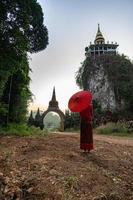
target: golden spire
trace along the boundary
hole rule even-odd
[[[105,40],[100,30],[100,24],[98,24],[98,28],[97,32],[94,43],[97,44],[104,44],[105,42]]]
[[[101,33],[100,28],[100,24],[98,22],[98,32]]]

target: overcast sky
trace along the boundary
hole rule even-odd
[[[75,82],[75,74],[78,69],[81,65],[80,63],[84,60],[85,47],[94,41],[97,30],[97,24],[100,23],[101,33],[102,31],[105,41],[116,42],[119,44],[118,50],[120,54],[124,53],[126,55],[131,59],[133,59],[133,0],[63,0],[38,0],[43,10],[44,14],[44,24],[47,26],[49,34],[49,44],[45,50],[36,54],[31,55],[30,66],[32,70],[31,77],[32,80],[30,86],[31,90],[34,95],[34,101],[31,106],[34,107],[47,108],[52,95],[52,92],[54,85],[56,90],[56,96],[59,103],[59,107],[63,110],[67,109],[68,101],[72,94],[80,90],[79,89]]]

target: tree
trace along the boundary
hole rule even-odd
[[[8,82],[7,80],[6,85],[2,98],[2,102],[6,103],[6,105],[8,105],[8,114],[9,115],[5,116],[9,118],[4,120],[7,120],[11,122],[20,122],[25,120],[26,119],[27,105],[28,105],[27,103],[31,98],[32,95],[29,88],[29,84],[30,80],[29,75],[29,65],[27,61],[27,58],[25,58],[25,63],[23,60],[23,64],[19,70],[8,78]]]
[[[75,113],[71,112],[68,110],[66,110],[65,113],[65,129],[69,128],[68,129],[70,128],[79,129],[80,125],[80,117],[79,113]]]
[[[41,6],[37,2],[36,0],[22,0],[24,1],[18,0],[1,0],[0,3],[0,53],[1,51],[0,58],[0,111],[1,121],[3,121],[3,117],[9,112],[9,116],[14,116],[15,111],[17,116],[21,116],[26,114],[26,110],[28,99],[31,98],[31,93],[29,89],[29,70],[30,72],[28,61],[27,52],[34,53],[45,49],[48,44],[48,33],[47,29],[43,24],[43,14]],[[17,122],[18,121],[21,121],[23,117],[17,117]],[[14,122],[16,119],[11,117]],[[13,87],[15,83],[15,88]]]

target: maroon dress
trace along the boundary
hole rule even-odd
[[[93,111],[92,104],[88,106],[87,109],[84,110],[80,112],[81,121],[80,124],[80,148],[86,151],[87,150],[89,151],[93,149],[93,136],[92,127]]]

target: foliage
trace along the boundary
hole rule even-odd
[[[101,107],[101,106],[97,100],[93,100],[93,116],[94,114],[93,119],[93,127],[96,127],[100,125],[102,117],[104,116],[104,112]]]
[[[27,58],[25,58],[25,64],[23,61],[23,64],[19,70],[10,77],[9,78],[6,84],[5,90],[4,90],[2,98],[2,102],[8,104],[9,98],[9,90],[11,90],[10,99],[10,104],[8,109],[9,115],[9,121],[18,123],[16,122],[24,121],[26,120],[26,116],[25,114],[27,111],[27,103],[28,101],[31,97],[31,93],[29,89],[29,84],[30,80],[29,75],[29,68],[27,60]]]
[[[1,16],[0,14],[1,22],[1,27],[0,31],[2,43],[3,46],[7,45],[13,49],[15,53],[15,55],[22,55],[25,51],[30,53],[37,52],[47,47],[48,41],[47,29],[43,24],[43,14],[41,6],[38,4],[36,0],[26,1],[28,0],[1,0],[0,5]]]
[[[88,89],[88,85],[87,85],[89,74],[90,76],[93,71],[94,73],[95,66],[94,68],[94,63],[95,63],[93,58],[89,57],[88,59],[88,56],[84,62],[83,62],[82,66],[81,66],[76,74],[76,82],[78,86],[82,89]]]
[[[130,136],[128,135],[132,136],[133,132],[133,129],[131,133],[130,130],[130,129],[127,123],[125,122],[110,123],[112,122],[108,123],[106,125],[98,126],[100,127],[96,128],[96,132],[100,134],[110,135],[125,136]]]
[[[47,136],[48,132],[45,130],[41,131],[43,130],[40,130],[40,128],[36,128],[32,126],[30,127],[29,127],[25,124],[15,124],[11,123],[13,124],[8,124],[8,126],[6,127],[0,126],[0,135],[6,135],[10,136],[8,135],[23,136]]]
[[[83,63],[76,74],[76,80],[77,86],[78,84],[80,88],[88,89],[88,81],[93,74],[98,68],[101,64],[103,66],[105,73],[106,73],[111,85],[114,90],[116,100],[120,106],[122,110],[127,110],[127,114],[129,112],[133,114],[133,69],[133,65],[132,61],[127,58],[126,56],[117,54],[118,55],[104,54],[104,55],[98,56],[94,59],[93,57],[88,56]]]
[[[13,122],[20,122],[24,120],[26,113],[28,101],[31,97],[31,93],[29,89],[29,72],[30,70],[28,60],[27,52],[34,53],[39,51],[45,49],[48,43],[48,35],[47,28],[43,24],[43,14],[41,6],[37,2],[36,0],[26,1],[28,0],[1,0],[0,3],[0,53],[1,51],[0,58],[0,117],[0,123]]]
[[[75,113],[71,112],[68,110],[66,110],[65,113],[65,129],[71,129],[78,130],[80,126],[80,118],[79,113]]]

